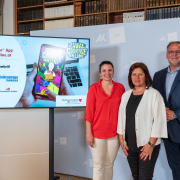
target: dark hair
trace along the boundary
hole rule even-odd
[[[105,64],[111,65],[113,69],[114,72],[114,67],[112,62],[105,60],[107,61],[102,61],[99,66],[99,72],[101,72],[101,67]]]
[[[167,46],[167,51],[169,47],[169,46],[173,44],[177,44],[180,45],[180,41],[174,41],[170,42]]]
[[[152,79],[149,73],[149,71],[147,67],[144,63],[139,63],[141,62],[132,64],[129,70],[128,79],[129,87],[132,89],[135,87],[133,83],[132,84],[131,74],[132,76],[132,71],[137,68],[141,68],[145,74],[146,82],[146,86],[148,90],[149,88],[152,84]]]

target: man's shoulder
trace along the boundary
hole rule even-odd
[[[160,95],[159,91],[152,87],[148,87],[150,88],[146,90],[149,90],[146,92],[148,92],[155,95]]]
[[[165,72],[166,72],[168,67],[165,68],[160,70],[156,72],[155,73],[156,76],[158,74],[159,75]]]

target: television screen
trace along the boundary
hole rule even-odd
[[[32,37],[0,35],[0,80],[1,84],[0,89],[0,108],[36,107],[85,107],[86,103],[86,97],[89,86],[89,69],[90,39],[70,38]]]

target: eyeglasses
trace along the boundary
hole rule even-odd
[[[178,55],[180,55],[180,50],[172,51],[174,50],[170,50],[166,52],[168,52],[168,54],[173,55],[175,53]]]

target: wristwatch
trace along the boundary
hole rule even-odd
[[[154,148],[155,146],[156,145],[150,142],[148,142],[149,145]]]

